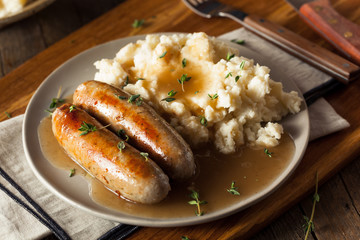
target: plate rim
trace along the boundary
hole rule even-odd
[[[129,215],[130,218],[125,218],[102,212],[95,211],[86,206],[82,203],[66,196],[62,193],[43,176],[36,167],[30,155],[30,149],[27,140],[28,138],[26,129],[30,119],[30,109],[37,95],[58,71],[71,62],[82,56],[87,54],[91,51],[96,51],[97,48],[101,48],[119,42],[120,47],[127,45],[120,42],[134,42],[137,40],[144,39],[147,34],[143,34],[116,39],[92,47],[70,58],[64,62],[49,74],[39,86],[31,98],[28,104],[24,115],[24,119],[22,127],[22,140],[26,159],[32,171],[35,175],[46,188],[61,199],[75,207],[93,215],[113,221],[134,225],[153,227],[176,227],[193,225],[213,221],[231,215],[255,204],[267,197],[279,188],[293,173],[301,161],[305,153],[308,144],[310,127],[309,113],[301,92],[296,85],[291,79],[288,79],[297,90],[300,96],[303,100],[301,113],[306,115],[307,123],[306,140],[299,156],[295,162],[288,165],[280,175],[270,184],[266,188],[259,192],[260,194],[255,194],[246,199],[249,202],[239,207],[235,204],[229,206],[217,211],[205,215],[201,217],[193,216],[194,217],[171,218],[171,221],[167,218],[143,218],[136,216]],[[239,49],[240,47],[228,40],[220,39],[217,36],[215,39],[219,40]],[[162,32],[160,33],[151,33],[156,35],[167,34],[187,34],[189,33],[175,32]],[[120,211],[113,210],[116,214]],[[279,177],[285,173],[286,173],[284,177]]]

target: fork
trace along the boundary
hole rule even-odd
[[[357,78],[360,74],[360,67],[345,59],[313,43],[291,31],[281,26],[254,15],[251,15],[229,6],[214,0],[182,0],[186,6],[199,15],[206,18],[219,17],[224,17],[232,19],[244,26],[247,29],[274,44],[293,55],[328,74],[344,83],[346,83]]]

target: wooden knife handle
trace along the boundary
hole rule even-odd
[[[280,47],[291,54],[299,58],[313,66],[342,81],[342,82],[346,83],[358,77],[360,73],[360,67],[334,53],[311,42],[297,34],[281,26],[254,15],[247,15],[240,23],[247,29],[262,37]]]
[[[335,11],[331,6],[329,0],[318,0],[302,5],[299,10],[301,16],[313,29],[319,33],[338,49],[359,64],[360,64],[360,26],[348,20]]]

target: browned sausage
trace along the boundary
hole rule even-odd
[[[70,111],[71,104],[65,104],[56,109],[52,115],[52,127],[55,137],[71,158],[100,181],[108,188],[114,192],[128,199],[136,202],[150,204],[159,202],[166,197],[170,189],[169,180],[159,166],[150,159],[142,156],[138,150],[125,143],[125,148],[123,149],[117,146],[121,139],[109,130],[105,128],[95,119],[83,110],[79,108]],[[87,132],[79,130],[84,123],[90,124],[96,127],[96,130]]]
[[[129,143],[138,149],[144,152],[148,152],[150,156],[164,171],[170,178],[180,181],[188,179],[195,174],[195,164],[193,154],[189,146],[177,132],[160,116],[147,104],[143,102],[136,102],[137,98],[134,102],[129,101],[130,95],[123,91],[106,83],[95,81],[87,81],[78,86],[73,97],[74,104],[78,105],[104,124],[111,124],[110,128],[114,131],[124,130],[130,139]]]

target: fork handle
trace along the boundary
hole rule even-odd
[[[247,29],[278,46],[293,55],[299,58],[313,66],[334,77],[344,83],[347,83],[360,75],[360,67],[332,52],[313,43],[293,32],[281,26],[254,15],[248,15],[241,19],[231,16],[226,16],[235,20],[241,24]]]

